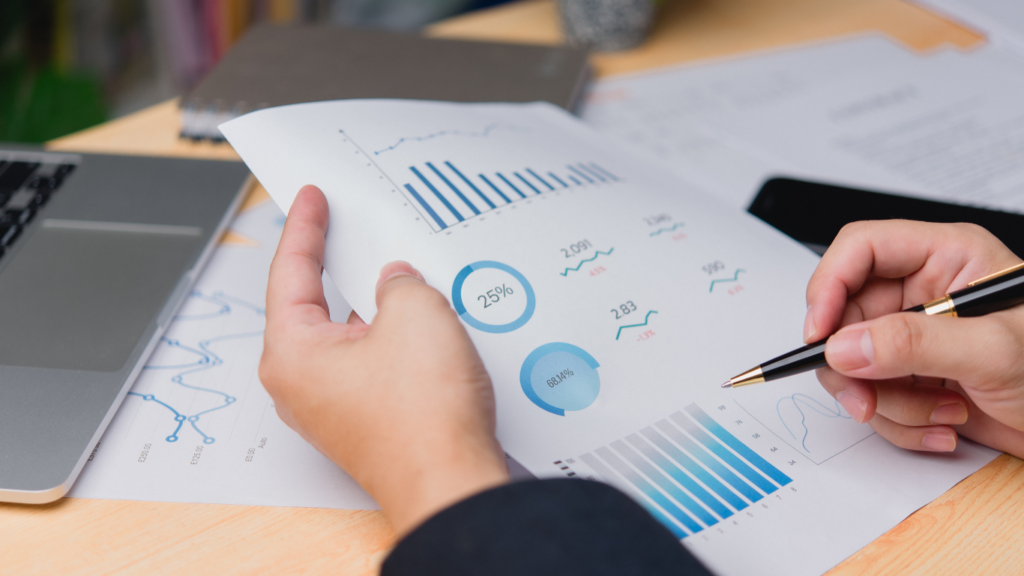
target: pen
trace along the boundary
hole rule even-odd
[[[906,312],[923,312],[929,315],[939,315],[953,317],[975,317],[1007,309],[1024,303],[1024,263],[968,283],[968,287],[930,302],[904,310]],[[827,366],[825,354],[827,338],[780,356],[736,376],[723,384],[721,388],[736,388],[779,379]]]

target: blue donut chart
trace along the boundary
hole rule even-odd
[[[525,325],[533,315],[536,305],[536,297],[531,285],[521,273],[508,265],[494,261],[478,261],[464,267],[455,277],[452,290],[452,301],[455,311],[465,323],[481,331],[491,333],[505,333],[513,331]],[[525,291],[527,300],[526,306],[522,314],[514,321],[504,324],[498,325],[486,323],[472,316],[467,310],[462,298],[462,289],[466,280],[473,272],[487,268],[500,270],[513,276],[521,285]]]
[[[566,411],[578,411],[590,406],[596,399],[600,391],[600,378],[597,371],[599,364],[588,352],[574,345],[561,342],[554,342],[540,346],[528,355],[520,370],[520,383],[525,394],[536,406],[555,415],[564,416]],[[547,383],[546,379],[563,367],[573,371],[573,376],[563,382]],[[563,383],[569,388],[562,388]]]

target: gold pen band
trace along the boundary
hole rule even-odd
[[[923,305],[926,314],[931,315],[957,317],[958,315],[955,305],[952,299],[949,295],[947,295]]]
[[[731,388],[757,384],[766,382],[762,370],[762,368],[759,366],[735,377],[731,379],[728,383]]]

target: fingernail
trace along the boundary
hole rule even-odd
[[[840,392],[835,399],[842,405],[855,421],[863,424],[866,411],[866,402],[857,397],[852,394],[845,392]]]
[[[817,330],[813,314],[812,306],[808,305],[804,326],[804,342],[810,342],[816,334]]]
[[[968,417],[968,413],[965,406],[959,402],[938,406],[930,415],[930,423],[940,425],[960,425],[966,423]]]
[[[922,440],[922,445],[924,449],[932,451],[945,452],[950,452],[956,449],[957,442],[955,434],[945,432],[927,433]]]
[[[388,264],[383,267],[380,272],[380,276],[375,288],[378,288],[390,279],[401,276],[413,276],[423,281],[422,275],[409,263],[402,261],[396,261]]]
[[[826,352],[829,365],[834,369],[841,371],[848,371],[863,368],[871,365],[874,359],[874,354],[870,331],[866,330],[851,330],[833,335],[826,344]]]

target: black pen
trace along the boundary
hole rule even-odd
[[[1024,263],[969,283],[967,288],[949,294],[931,302],[904,310],[906,312],[923,312],[929,315],[939,315],[953,317],[975,317],[1007,309],[1024,303]],[[773,359],[734,377],[722,384],[722,388],[734,388],[767,382],[828,366],[825,355],[826,338]]]

